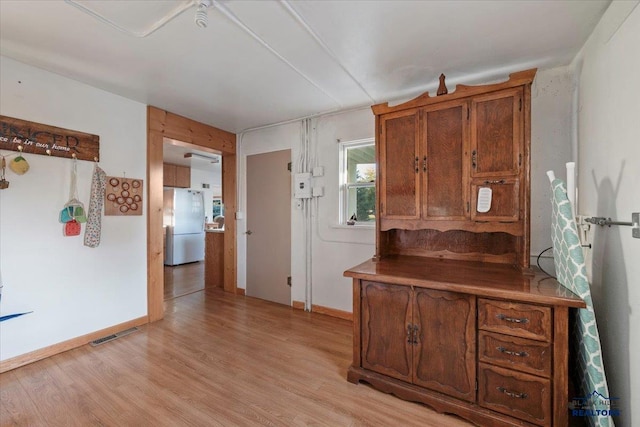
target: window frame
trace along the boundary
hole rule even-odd
[[[348,183],[348,149],[369,146],[373,146],[375,151],[375,137],[339,142],[339,163],[340,167],[339,172],[339,225],[348,225],[347,222],[351,216],[347,211],[349,190],[353,188],[376,188],[378,177],[378,166],[374,155],[374,163],[376,170],[376,178],[374,182],[352,183]],[[368,228],[375,228],[375,221],[357,221],[353,226]]]

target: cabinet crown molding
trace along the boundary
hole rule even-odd
[[[449,93],[437,96],[431,96],[428,91],[411,100],[398,105],[390,106],[388,102],[377,104],[371,107],[375,115],[383,114],[415,108],[470,96],[513,87],[531,84],[536,76],[537,68],[511,73],[508,80],[503,82],[485,85],[457,85],[454,91]]]

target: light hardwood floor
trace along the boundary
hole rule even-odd
[[[171,267],[172,266],[164,266],[164,300],[166,300],[186,295],[194,292],[203,290],[205,286],[204,271],[204,261],[192,263]]]
[[[217,289],[209,289],[167,301],[165,318],[128,335],[95,347],[87,345],[0,375],[0,424],[26,426],[243,426],[260,425],[283,426],[419,426],[448,427],[469,425],[455,417],[438,414],[421,405],[404,401],[377,391],[364,384],[354,385],[345,380],[351,357],[351,322],[318,314],[313,314],[252,298],[227,294]]]

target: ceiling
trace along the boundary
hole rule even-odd
[[[220,155],[193,148],[197,146],[166,138],[165,137],[163,147],[163,161],[167,163],[189,167],[193,169],[198,169],[217,174],[221,174],[221,168],[222,156]]]
[[[608,6],[609,1],[526,1],[522,0],[474,1],[377,1],[238,0],[214,1],[208,12],[208,28],[199,28],[194,22],[196,7],[193,1],[0,0],[0,50],[1,54],[146,104],[152,105],[234,133],[262,126],[327,112],[410,98],[437,87],[439,73],[445,73],[450,92],[457,83],[484,83],[506,78],[508,73],[534,67],[549,68],[568,64],[573,59]]]

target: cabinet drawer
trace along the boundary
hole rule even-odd
[[[519,372],[491,366],[479,363],[478,392],[478,402],[480,406],[540,425],[551,425],[551,393],[550,380]]]
[[[480,361],[545,377],[550,377],[551,371],[551,363],[552,345],[549,343],[531,340],[499,334],[481,331],[478,337],[479,342],[478,347],[478,357]]]
[[[478,326],[480,330],[484,330],[550,342],[552,333],[552,309],[548,307],[502,301],[483,299],[478,299]]]

